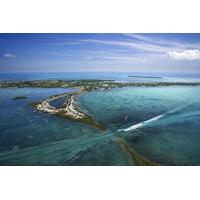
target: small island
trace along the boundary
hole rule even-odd
[[[15,100],[18,100],[27,99],[27,96],[17,96],[11,99]]]
[[[158,79],[162,79],[164,77],[156,76],[141,76],[137,75],[139,76],[135,75],[131,75],[127,77],[136,78],[145,78]]]
[[[87,124],[92,125],[101,130],[106,130],[106,127],[103,125],[97,122],[96,121],[93,117],[81,111],[80,110],[77,106],[77,102],[76,100],[77,96],[84,92],[82,91],[78,92],[70,93],[64,93],[56,95],[51,96],[39,102],[33,102],[31,105],[32,107],[38,111],[44,112],[46,113],[60,117],[71,120],[84,123]],[[51,103],[56,100],[61,98],[65,98],[65,100],[63,104],[60,108],[55,108]]]

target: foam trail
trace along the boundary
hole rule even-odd
[[[157,116],[150,119],[137,124],[136,124],[124,129],[120,129],[117,131],[123,131],[128,132],[126,131],[134,130],[147,125],[148,124],[152,122],[160,119],[166,116],[167,115],[174,114],[174,113],[179,111],[188,106],[192,104],[185,104],[187,105],[180,106],[177,108],[175,108],[163,114]]]

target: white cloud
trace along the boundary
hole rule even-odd
[[[83,44],[79,41],[67,41],[65,42],[59,42],[51,43],[47,43],[47,45],[52,46],[63,46],[72,45],[76,45]]]
[[[138,34],[125,33],[122,35],[129,37],[129,38],[133,38],[144,42],[149,43],[156,45],[169,47],[177,50],[194,49],[195,49],[199,48],[200,44],[199,42],[191,43],[172,40],[168,40],[163,37],[162,38],[156,37],[149,37],[144,35]]]
[[[86,55],[85,60],[92,60],[94,58],[91,56],[87,56]]]
[[[185,50],[181,52],[174,51],[170,51],[169,50],[168,55],[171,59],[180,60],[200,60],[200,51],[197,49],[193,49],[195,50]]]
[[[81,42],[90,43],[100,44],[105,45],[110,45],[122,47],[126,48],[130,48],[134,49],[143,50],[151,52],[160,53],[165,53],[165,52],[170,50],[171,48],[163,46],[150,44],[148,43],[144,43],[132,41],[125,41],[107,40],[89,39],[83,39],[85,40],[81,40]]]
[[[4,56],[6,58],[15,58],[17,56],[15,54],[9,53],[5,53]]]

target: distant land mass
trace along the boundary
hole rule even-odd
[[[159,79],[164,77],[154,76],[139,76],[135,75],[131,75],[127,77],[138,78],[159,78]]]

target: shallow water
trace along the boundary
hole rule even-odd
[[[34,101],[40,100],[54,94],[73,91],[71,89],[41,89],[37,88],[13,89],[0,89],[0,164],[3,165],[130,165],[130,160],[127,155],[116,141],[117,136],[123,138],[131,148],[144,157],[157,163],[163,165],[199,165],[200,151],[199,143],[200,141],[200,100],[200,87],[187,87],[176,86],[172,87],[128,87],[102,91],[89,92],[82,95],[78,98],[78,103],[81,109],[93,116],[99,122],[105,124],[108,128],[104,133],[92,126],[63,119],[43,113],[35,112],[27,105]],[[27,99],[13,101],[12,98],[20,95],[27,96]],[[132,161],[131,165],[137,164]],[[136,126],[141,123],[142,125]]]
[[[146,72],[148,73],[142,72],[37,72],[25,73],[21,72],[23,73],[0,73],[0,80],[18,81],[31,80],[79,80],[88,79],[109,80],[121,81],[130,82],[199,82],[200,80],[200,74],[198,73],[189,73],[191,74],[185,73],[187,74],[181,73],[170,73]]]

